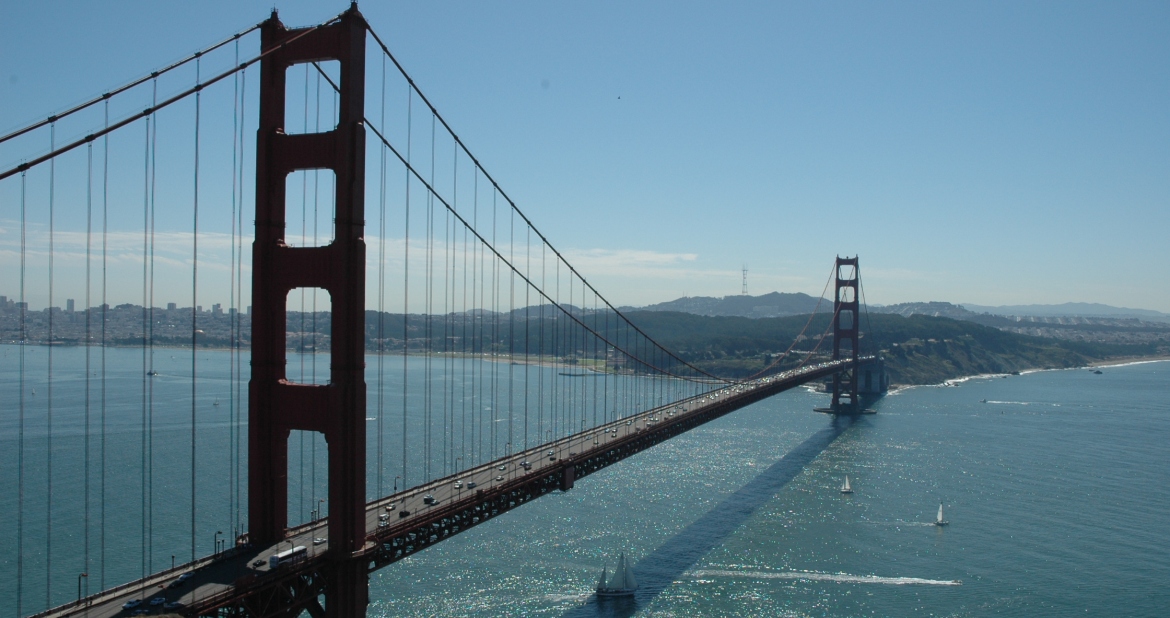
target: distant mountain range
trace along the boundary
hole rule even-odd
[[[773,292],[760,296],[741,295],[720,297],[685,297],[636,309],[643,311],[672,311],[707,316],[733,316],[753,318],[767,318],[810,314],[817,308],[818,299],[803,293],[783,293]],[[821,301],[821,310],[827,306],[832,307],[831,301]],[[622,310],[635,308],[626,307]]]
[[[1062,304],[1042,305],[985,306],[965,303],[961,306],[972,312],[1008,316],[1062,317],[1067,316],[1091,317],[1128,318],[1156,321],[1170,321],[1170,314],[1150,310],[1115,307],[1098,303],[1078,303],[1071,302]]]
[[[986,306],[966,303],[958,305],[947,302],[933,301],[902,303],[891,305],[870,305],[869,310],[876,313],[890,313],[904,316],[921,315],[982,322],[978,317],[985,314],[1008,317],[1066,317],[1133,318],[1146,321],[1170,323],[1170,314],[1150,310],[1115,307],[1097,303],[1070,303],[1047,305]],[[684,297],[643,307],[623,307],[622,310],[661,311],[672,311],[705,316],[732,316],[752,318],[780,317],[813,313],[819,300],[804,293],[785,293],[773,292],[762,296],[739,295],[720,297]],[[830,300],[821,301],[821,310],[831,306]]]

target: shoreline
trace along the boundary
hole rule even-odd
[[[1037,368],[1021,370],[1017,377],[1041,372],[1060,371],[1071,371],[1091,369],[1105,367],[1121,367],[1144,364],[1170,362],[1170,356],[1151,356],[1147,357],[1127,357],[1095,361],[1086,365],[1074,367],[1050,368]],[[978,374],[947,379],[940,383],[924,384],[906,384],[892,385],[886,395],[893,395],[905,390],[916,388],[930,387],[939,388],[955,386],[971,380],[1004,378],[1016,375],[1009,373],[995,373],[991,374]]]

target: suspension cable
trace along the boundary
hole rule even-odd
[[[108,102],[111,98],[180,67],[235,40],[238,47],[238,40],[261,27],[263,23],[252,26],[222,41],[188,56],[150,74],[134,80],[120,87],[61,112],[0,137],[0,144],[84,110],[100,102]]]
[[[580,318],[566,309],[539,287],[526,275],[518,270],[515,265],[508,263],[499,250],[492,246],[478,230],[452,207],[448,201],[440,195],[384,136],[377,128],[367,123],[370,129],[383,143],[405,166],[409,175],[413,176],[447,208],[471,234],[477,238],[484,249],[489,250],[529,285],[534,287],[540,295],[554,305],[570,319],[607,343],[627,354],[626,350],[582,322]],[[687,363],[667,350],[667,354],[685,366],[710,379],[726,383],[734,381],[716,376]],[[695,380],[690,376],[680,375],[645,362],[648,367],[668,376],[686,380]],[[636,332],[649,341],[654,341],[615,309],[611,309],[619,316]],[[563,259],[559,259],[558,264],[563,263]],[[590,285],[590,290],[597,292]],[[604,302],[604,297],[598,295]],[[656,347],[662,348],[655,342]]]
[[[375,31],[367,25],[367,30],[400,72],[410,86],[411,91],[416,93],[451,136],[454,141],[466,154],[500,194],[521,217],[527,225],[531,226],[538,236],[566,266],[572,274],[580,278],[585,285],[600,297],[605,305],[647,340],[653,342],[651,338],[602,295],[579,273],[575,269],[533,224],[479,162],[413,80]],[[692,365],[655,342],[655,346],[662,350],[674,360],[708,378],[723,382],[732,381],[711,374]],[[375,131],[381,137],[380,131],[375,127]],[[367,124],[372,126],[366,118]]]
[[[816,305],[808,320],[789,346],[782,354],[772,360],[773,361],[759,371],[743,379],[742,381],[749,381],[765,375],[782,362],[794,348],[811,324],[818,311],[820,306],[824,300],[829,285],[833,280],[834,271],[831,271]]]
[[[13,167],[0,173],[1,180],[36,166],[119,129],[141,119],[149,117],[155,112],[165,108],[201,90],[243,70],[316,30],[329,25],[332,21],[311,27],[278,45],[215,76],[146,109],[96,131],[36,158]]]

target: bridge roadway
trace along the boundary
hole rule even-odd
[[[350,558],[366,561],[371,572],[555,489],[569,490],[578,479],[704,423],[791,388],[835,373],[849,361],[837,361],[817,364],[726,387],[617,420],[369,503],[366,518],[368,535],[365,547]],[[277,545],[262,547],[240,546],[47,611],[35,617],[82,616],[96,618],[135,615],[136,609],[123,609],[125,603],[138,598],[149,616],[170,613],[189,616],[283,616],[292,608],[305,608],[312,616],[322,615],[315,599],[324,589],[328,568],[327,518],[289,529],[288,538]],[[272,570],[269,566],[270,555],[297,546],[305,546],[307,558]],[[173,608],[149,604],[155,597],[182,604]],[[191,572],[188,581],[176,584],[178,576]]]

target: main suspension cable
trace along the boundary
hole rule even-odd
[[[118,95],[165,74],[222,47],[228,43],[234,41],[238,44],[239,39],[261,27],[263,23],[252,26],[222,41],[188,56],[150,74],[134,80],[120,87],[61,112],[0,137],[0,144],[84,110],[100,102],[104,102],[108,105],[109,100]]]

